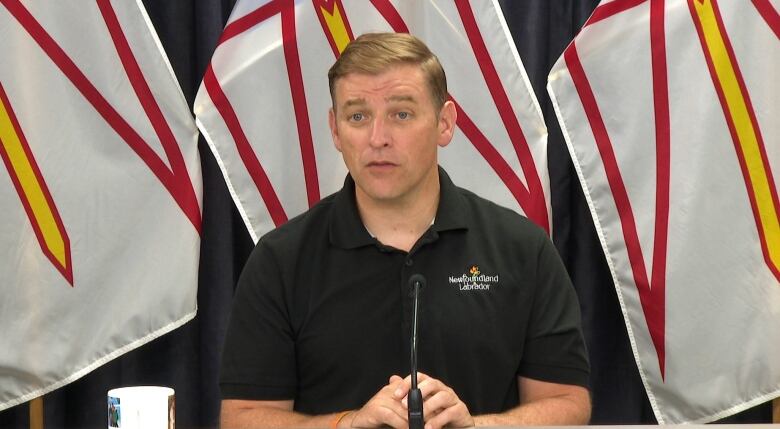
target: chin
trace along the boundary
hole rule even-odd
[[[398,193],[394,191],[388,191],[384,192],[380,191],[376,191],[372,192],[365,193],[366,195],[373,200],[379,202],[389,202],[394,200],[399,197]]]
[[[396,199],[401,195],[397,187],[391,186],[372,186],[362,186],[361,189],[363,192],[363,194],[372,200],[378,202],[388,202]]]
[[[399,185],[397,180],[386,177],[377,177],[369,174],[365,174],[360,177],[361,180],[356,180],[356,185],[368,196],[372,198],[383,199],[384,197],[399,193],[397,191]]]

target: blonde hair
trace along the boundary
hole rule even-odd
[[[337,80],[349,74],[354,73],[377,75],[382,73],[394,66],[406,64],[419,66],[425,77],[437,111],[441,109],[447,99],[447,88],[445,72],[438,59],[422,41],[414,36],[404,33],[367,33],[360,36],[348,44],[341,55],[328,72],[329,87],[334,109],[335,107],[335,84]]]

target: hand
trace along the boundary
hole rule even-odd
[[[456,427],[473,427],[475,423],[466,405],[459,398],[453,389],[449,387],[442,382],[418,371],[418,386],[423,396],[423,411],[426,429],[439,429],[445,426]],[[411,388],[411,376],[407,376],[399,388],[394,393],[396,397],[403,397],[403,404],[407,406],[406,399],[408,392]]]
[[[396,375],[390,377],[388,384],[373,396],[363,407],[352,414],[350,426],[354,428],[374,428],[386,425],[396,428],[404,429],[408,428],[408,412],[401,400],[406,394],[398,394],[399,389],[403,390],[404,379]]]

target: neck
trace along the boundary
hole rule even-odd
[[[418,192],[403,199],[387,201],[378,201],[367,196],[356,188],[356,200],[361,219],[368,230],[383,244],[408,252],[418,240],[429,228],[436,214],[438,208],[440,192],[438,170],[426,185],[420,187]]]

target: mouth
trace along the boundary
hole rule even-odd
[[[396,165],[397,164],[387,161],[372,161],[367,164],[368,169],[369,168],[379,168],[379,169],[395,167]]]

